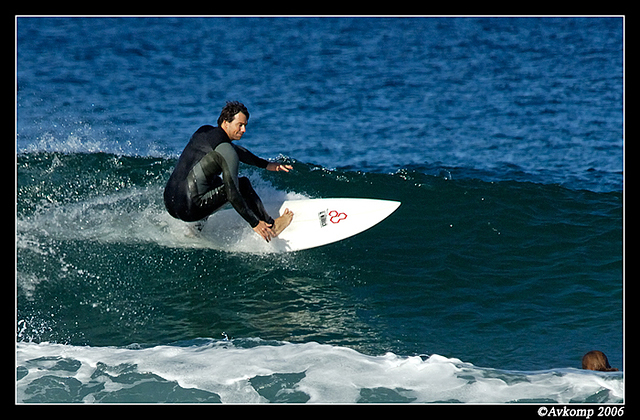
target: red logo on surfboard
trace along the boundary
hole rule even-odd
[[[347,219],[347,214],[343,212],[339,212],[335,210],[331,210],[328,214],[330,222],[336,224],[343,220]]]

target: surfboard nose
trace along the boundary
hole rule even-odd
[[[320,199],[306,199],[286,201],[281,205],[279,213],[283,215],[284,209],[289,208],[295,215],[290,225],[275,239],[271,243],[274,250],[285,251],[291,251],[307,249],[328,244],[348,238],[364,231],[379,223],[391,214],[400,206],[401,202],[396,201],[361,198],[322,198]]]

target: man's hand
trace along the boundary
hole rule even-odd
[[[289,165],[279,164],[271,162],[267,165],[266,169],[270,171],[274,171],[277,172],[281,171],[288,172],[293,169],[292,165]]]
[[[273,230],[271,229],[272,225],[267,223],[261,220],[257,226],[252,229],[268,242],[274,237],[277,236]]]

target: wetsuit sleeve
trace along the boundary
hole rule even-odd
[[[224,142],[217,146],[215,150],[221,158],[219,162],[222,171],[222,175],[228,200],[234,208],[253,228],[258,225],[260,220],[248,206],[239,190],[238,171],[239,160],[235,148],[229,143]]]
[[[235,150],[241,162],[251,165],[256,166],[260,168],[265,169],[269,163],[267,160],[261,158],[256,156],[243,147],[233,144],[231,145]]]

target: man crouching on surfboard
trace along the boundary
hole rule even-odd
[[[198,222],[195,227],[200,231],[206,218],[229,201],[236,211],[250,224],[254,231],[268,242],[283,231],[291,222],[293,214],[288,208],[284,214],[275,220],[267,214],[259,197],[252,187],[248,178],[244,177],[238,178],[238,166],[241,162],[272,171],[283,171],[288,172],[294,168],[290,165],[285,165],[269,162],[254,155],[246,149],[231,142],[241,139],[246,130],[249,114],[247,108],[241,103],[235,101],[226,103],[217,121],[218,127],[207,125],[200,127],[193,135],[181,155],[164,191],[164,200],[166,208],[172,216],[187,222]]]

